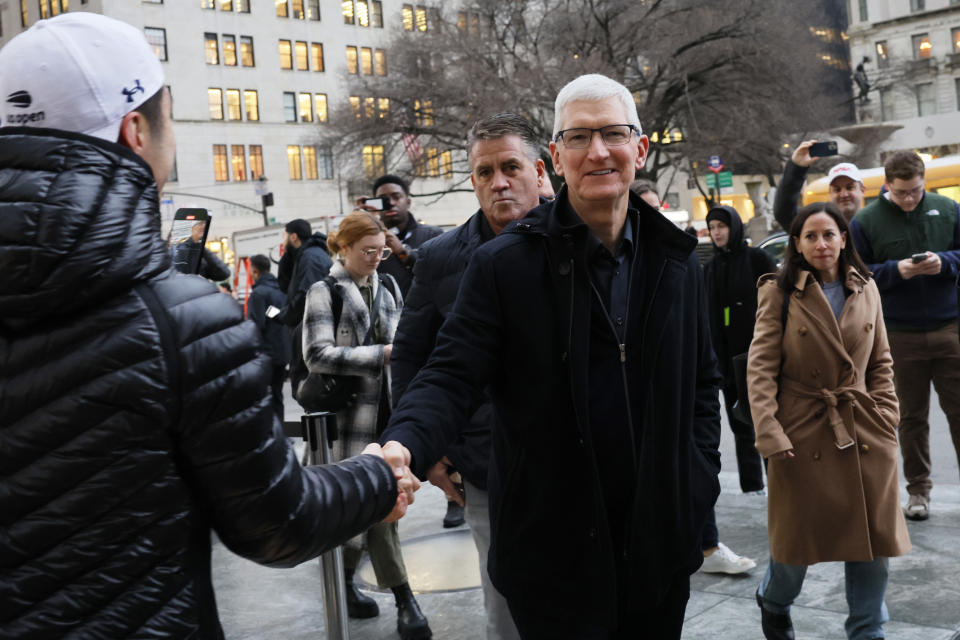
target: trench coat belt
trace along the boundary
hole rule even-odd
[[[835,444],[840,450],[853,446],[855,443],[848,432],[838,410],[838,404],[842,401],[850,402],[859,401],[863,407],[869,407],[872,400],[862,387],[845,386],[832,389],[812,387],[789,378],[782,378],[780,382],[781,392],[806,399],[820,400],[826,405],[828,421],[834,435]]]

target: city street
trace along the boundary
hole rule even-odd
[[[960,548],[960,477],[945,418],[934,397],[931,412],[931,444],[935,480],[930,521],[908,524],[914,549],[904,557],[891,559],[887,601],[891,620],[886,626],[887,637],[902,640],[953,640],[960,637]],[[437,639],[484,640],[484,621],[475,550],[466,526],[447,531],[440,527],[446,504],[441,491],[425,483],[400,527],[410,581]],[[759,566],[744,576],[693,575],[683,639],[691,640],[760,640],[760,617],[753,594],[767,564],[766,497],[741,495],[736,474],[732,436],[725,422],[721,447],[724,469],[721,473],[722,492],[716,509],[721,540],[736,552],[756,559]],[[290,570],[265,569],[232,554],[217,542],[213,554],[213,576],[222,623],[228,640],[276,638],[303,640],[325,637],[319,564],[315,560]],[[805,640],[842,638],[846,606],[841,562],[811,566],[793,614],[798,637]],[[392,594],[376,590],[371,566],[365,561],[357,574],[364,588],[378,601],[382,613],[375,619],[350,621],[351,639],[369,640],[398,637]],[[298,418],[291,400],[287,399],[288,421]]]

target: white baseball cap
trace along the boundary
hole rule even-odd
[[[0,126],[19,126],[42,127],[77,132],[117,142],[122,118],[152,97],[163,87],[164,75],[159,60],[142,32],[131,25],[95,13],[73,12],[38,22],[25,32],[13,38],[0,52]]]
[[[858,168],[853,163],[840,163],[831,168],[828,174],[828,184],[832,184],[835,179],[839,177],[848,177],[856,182],[863,183],[862,175]]]

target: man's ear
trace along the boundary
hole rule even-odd
[[[140,156],[147,143],[147,138],[149,134],[149,126],[144,116],[138,111],[134,110],[126,114],[121,121],[118,143],[129,148]]]

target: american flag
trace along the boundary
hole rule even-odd
[[[402,133],[402,141],[407,154],[412,164],[416,164],[423,154],[423,150],[417,134],[412,133]]]

